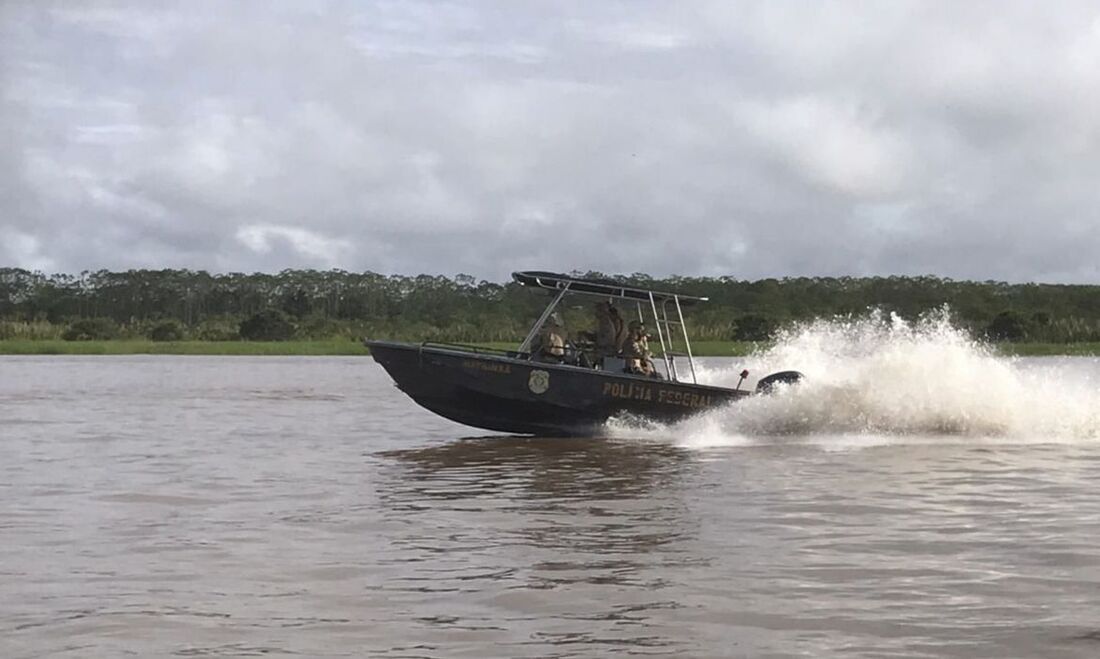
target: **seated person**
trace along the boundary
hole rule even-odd
[[[539,361],[551,363],[560,363],[564,361],[565,353],[566,335],[560,315],[555,312],[550,317],[542,329],[538,349],[533,352],[533,357]]]
[[[627,372],[653,377],[658,377],[657,373],[651,358],[651,354],[648,348],[648,336],[641,321],[636,320],[629,322],[628,331],[622,349],[622,354],[626,362]]]

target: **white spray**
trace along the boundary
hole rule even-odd
[[[775,346],[724,369],[701,369],[701,383],[732,387],[736,385],[741,369],[747,367],[756,378],[778,370],[797,369],[807,376],[798,386],[782,387],[773,395],[750,398],[669,426],[640,426],[619,419],[608,425],[613,435],[665,438],[692,445],[718,445],[744,443],[753,437],[781,435],[917,435],[1055,439],[1100,438],[1100,388],[1095,378],[1100,368],[1094,359],[1090,369],[1071,368],[1067,359],[1040,365],[998,356],[991,347],[976,341],[952,324],[947,309],[913,323],[877,312],[858,319],[821,320],[791,328],[778,336]]]

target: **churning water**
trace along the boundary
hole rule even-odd
[[[407,400],[372,361],[363,358],[55,357],[0,358],[0,657],[222,657],[226,656],[381,657],[1091,657],[1100,656],[1100,451],[1098,424],[1100,361],[1076,358],[1007,360],[994,355],[938,318],[909,325],[884,317],[806,326],[787,335],[775,348],[746,360],[703,360],[706,380],[733,385],[744,366],[757,375],[792,367],[807,374],[805,383],[671,426],[630,427],[616,422],[603,440],[491,436],[435,417]]]
[[[743,366],[759,377],[776,370],[797,369],[808,377],[798,386],[781,388],[775,395],[750,400],[667,427],[641,427],[646,435],[690,446],[739,444],[774,435],[840,435],[874,441],[919,441],[932,435],[1009,440],[1070,441],[1100,438],[1100,385],[1093,360],[1056,358],[1040,359],[1010,359],[996,355],[990,346],[974,340],[951,323],[946,311],[910,323],[898,317],[879,314],[848,321],[817,321],[784,332],[774,347],[730,366],[700,369],[700,382],[729,387],[737,386]],[[627,422],[611,424],[613,433],[634,436],[640,428]]]

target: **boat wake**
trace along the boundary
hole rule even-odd
[[[742,367],[758,376],[795,367],[807,376],[800,385],[779,388],[773,395],[754,397],[670,425],[642,424],[630,419],[614,419],[607,425],[611,436],[662,439],[689,446],[717,446],[753,443],[761,437],[782,435],[843,436],[852,440],[909,436],[1039,439],[1044,441],[1100,438],[1100,369],[1095,360],[1025,360],[1003,357],[953,324],[946,308],[912,323],[877,311],[863,318],[817,321],[794,327],[778,336],[775,346],[725,368],[702,368],[700,382],[721,386],[736,386]]]

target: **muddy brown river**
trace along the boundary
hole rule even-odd
[[[0,657],[597,657],[1100,657],[1100,442],[1095,409],[1100,362],[1082,357],[1008,361],[979,388],[940,364],[940,381],[891,394],[858,379],[832,383],[811,368],[807,390],[670,427],[612,427],[599,439],[518,438],[486,433],[437,418],[406,399],[370,358],[82,357],[0,357]],[[743,366],[737,360],[710,359],[706,371],[717,380]],[[882,375],[892,366],[863,361],[859,367]]]

